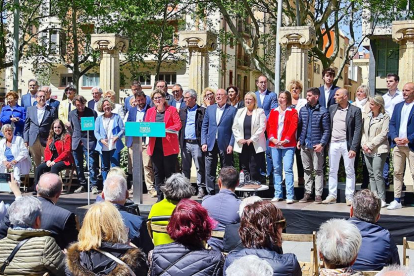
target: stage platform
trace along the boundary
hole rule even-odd
[[[331,218],[349,218],[349,213],[350,207],[343,203],[330,204],[326,205],[322,204],[317,204],[312,202],[304,203],[295,202],[294,204],[288,204],[284,201],[274,203],[277,207],[281,209],[287,221],[286,233],[310,233],[318,230],[320,224]],[[409,240],[414,240],[414,207],[410,203],[398,210],[388,210],[385,208],[381,208],[381,216],[378,224],[389,230],[396,244],[402,244],[402,239],[405,235]],[[87,193],[73,194],[67,194],[63,193],[59,199],[57,205],[69,210],[78,216],[81,222],[88,208],[87,203]],[[146,194],[143,195],[143,204],[138,206],[142,216],[147,216],[150,210],[152,205],[156,203],[156,198],[152,198]],[[13,195],[6,193],[0,193],[0,200],[10,204],[14,199]],[[300,199],[303,195],[303,187],[295,187],[295,197]],[[408,198],[412,203],[413,192],[405,192],[406,203]],[[338,198],[343,197],[343,189],[338,189]],[[91,205],[95,202],[96,195],[91,195]],[[258,193],[266,200],[272,199],[264,194]],[[392,199],[392,195],[387,194],[387,203]],[[200,202],[202,201],[195,196],[191,198]],[[323,198],[328,194],[325,188]]]

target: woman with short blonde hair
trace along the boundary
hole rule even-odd
[[[109,99],[111,103],[112,106],[113,104],[113,110],[112,112],[117,114],[121,116],[122,120],[125,118],[125,113],[124,109],[122,105],[117,103],[116,104],[117,100],[115,97],[116,95],[115,91],[111,90],[109,90],[105,92],[104,91],[103,96],[98,104],[98,111],[100,112],[98,115],[102,114],[101,112],[104,112],[99,110],[99,103],[105,99]]]
[[[114,256],[121,260],[137,275],[146,275],[148,268],[145,255],[141,250],[132,244],[128,243],[128,234],[127,229],[124,224],[120,213],[112,203],[108,202],[103,202],[99,203],[95,203],[87,212],[78,236],[78,242],[69,247],[67,255],[67,265],[71,275],[90,275],[91,272],[95,275],[131,275],[128,268],[124,265],[118,263],[109,257],[106,253]]]

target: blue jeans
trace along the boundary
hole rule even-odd
[[[101,171],[103,179],[103,181],[105,181],[107,177],[107,175],[111,167],[120,166],[120,161],[119,150],[118,152],[114,149],[110,151],[102,151],[101,155],[100,153],[101,159]]]
[[[82,145],[80,145],[76,148],[77,149],[72,151],[76,167],[77,175],[79,181],[81,185],[86,185],[86,181],[85,178],[83,165],[84,157],[88,156],[87,148]],[[98,155],[96,151],[91,149],[90,148],[89,154],[90,152],[89,159],[89,175],[91,187],[95,186],[97,185],[97,181],[98,167],[97,169],[98,161]]]
[[[284,166],[285,180],[287,199],[294,199],[294,184],[293,167],[295,148],[277,149],[279,148],[271,148],[271,152],[272,156],[274,171],[274,177],[275,197],[281,199],[283,198],[282,185],[282,170]]]

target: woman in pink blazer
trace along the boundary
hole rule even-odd
[[[157,89],[150,95],[155,107],[149,108],[145,116],[145,122],[161,122],[165,123],[166,133],[166,137],[150,137],[147,149],[148,154],[151,158],[153,166],[155,183],[155,188],[157,192],[158,200],[159,201],[163,199],[163,195],[159,187],[165,183],[165,179],[172,175],[175,171],[179,149],[178,133],[182,126],[179,115],[176,108],[172,106],[169,106],[166,100],[166,94],[161,90]]]
[[[275,195],[272,201],[278,201],[283,199],[282,184],[282,168],[284,168],[287,199],[286,203],[290,204],[293,203],[294,195],[294,180],[293,171],[294,155],[296,143],[296,133],[298,121],[298,114],[296,109],[290,107],[292,104],[292,98],[290,92],[284,91],[279,94],[278,100],[279,106],[270,112],[267,127],[267,131],[269,139],[269,147],[271,147],[271,151],[274,169],[274,179]]]

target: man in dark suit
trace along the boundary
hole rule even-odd
[[[328,109],[331,105],[335,104],[335,93],[339,88],[338,86],[334,86],[333,83],[335,75],[335,70],[331,68],[327,68],[323,70],[322,74],[324,82],[323,86],[319,87],[320,93],[319,104],[324,107]]]
[[[184,99],[186,106],[180,109],[179,112],[182,127],[179,134],[182,164],[181,165],[184,176],[190,180],[192,161],[194,161],[197,171],[197,175],[198,197],[201,198],[206,194],[205,187],[205,156],[201,148],[201,131],[205,110],[205,108],[198,105],[197,102],[197,91],[190,89],[184,93]]]
[[[202,124],[201,139],[202,151],[206,153],[205,167],[206,171],[206,183],[207,193],[211,195],[215,195],[215,186],[218,155],[220,156],[220,161],[221,167],[229,166],[233,166],[233,153],[234,137],[232,131],[233,122],[237,109],[228,104],[227,103],[228,96],[226,90],[220,88],[216,93],[216,104],[210,106],[206,109]]]
[[[28,82],[29,89],[29,93],[26,94],[22,96],[21,102],[21,106],[25,108],[27,111],[27,107],[32,106],[34,106],[36,101],[36,94],[39,88],[37,80],[33,79],[30,79]]]
[[[147,152],[147,139],[143,136],[142,154],[143,166],[145,179],[145,183],[147,188],[148,194],[152,197],[157,197],[157,193],[154,187],[154,174],[151,159]],[[138,91],[140,92],[135,93],[135,98],[137,105],[135,108],[130,108],[128,115],[127,122],[144,122],[146,111],[150,108],[146,101],[146,96],[143,91]],[[132,149],[133,137],[128,136],[126,139],[126,146],[128,147],[129,159],[128,172],[132,175],[132,157],[133,153]]]
[[[164,91],[166,95],[166,98],[165,98],[169,105],[171,105],[173,98],[174,98],[173,95],[169,94],[168,91],[168,85],[166,81],[162,80],[158,80],[156,83],[156,88]]]
[[[390,210],[398,209],[402,208],[401,199],[404,174],[407,158],[408,160],[408,164],[412,176],[414,176],[414,82],[409,82],[404,85],[402,92],[404,101],[395,105],[389,126],[389,137],[391,141],[391,147],[394,148],[393,153],[394,177],[394,199],[386,209]]]
[[[74,97],[72,102],[76,109],[69,112],[68,120],[71,125],[71,129],[73,130],[72,137],[72,152],[75,162],[79,182],[81,186],[75,190],[75,193],[80,193],[86,191],[87,183],[85,179],[83,164],[84,158],[89,158],[89,176],[92,193],[97,194],[98,192],[97,186],[98,154],[95,150],[97,140],[95,139],[94,131],[82,131],[81,128],[81,117],[94,117],[95,120],[98,114],[93,110],[87,107],[86,106],[86,99],[82,96],[78,95]],[[89,155],[88,157],[87,146],[89,144]],[[89,141],[87,139],[88,132],[89,132]]]
[[[103,191],[102,196],[105,200],[112,203],[119,211],[122,217],[125,226],[129,229],[128,233],[129,239],[132,243],[143,250],[147,255],[150,250],[154,249],[154,244],[153,244],[148,232],[145,218],[128,212],[124,206],[126,201],[129,195],[127,188],[127,183],[124,177],[117,175],[112,175],[107,178],[104,183],[104,187]]]
[[[99,100],[102,98],[102,94],[103,92],[101,88],[99,87],[93,87],[91,90],[92,95],[93,99],[88,102],[88,108],[89,108],[98,112],[98,110],[97,108]]]
[[[52,232],[52,235],[61,249],[67,248],[69,244],[77,240],[78,232],[76,225],[76,221],[75,214],[56,205],[57,202],[61,194],[62,186],[62,180],[58,175],[47,172],[40,177],[37,187],[37,195],[42,205],[41,228]],[[0,225],[0,239],[4,238],[7,234],[7,230],[10,226],[10,222],[7,214],[6,216]]]
[[[51,88],[48,86],[41,86],[39,90],[45,92],[46,100],[46,105],[52,106],[53,107],[57,110],[58,110],[60,103],[59,101],[52,98],[51,97]]]
[[[276,93],[268,90],[267,87],[267,78],[263,75],[261,75],[256,82],[256,86],[258,87],[258,91],[255,92],[257,100],[257,104],[259,108],[262,108],[265,112],[267,118],[269,114],[272,109],[278,107],[278,102]],[[271,152],[268,139],[267,138],[266,160],[266,164],[263,159],[261,171],[262,171],[262,174],[267,174],[271,179],[273,176],[273,164],[271,156]],[[269,181],[269,183],[273,183],[273,181]]]
[[[361,109],[358,107],[350,104],[348,100],[348,90],[340,88],[335,93],[335,100],[337,104],[331,105],[329,109],[331,125],[331,137],[329,149],[329,195],[322,203],[326,204],[336,202],[337,194],[338,172],[341,156],[342,156],[344,163],[346,175],[346,188],[345,193],[346,199],[346,203],[349,207],[352,203],[353,195],[355,191],[355,175],[354,164],[356,153],[360,147],[362,131],[362,116]]]
[[[183,95],[183,90],[181,85],[180,84],[176,84],[172,87],[173,99],[171,105],[176,107],[178,111],[182,108],[185,108],[186,106]]]
[[[132,83],[131,88],[132,95],[125,98],[124,101],[124,110],[126,115],[127,113],[131,107],[130,100],[134,97],[137,92],[142,92],[142,87],[140,82],[136,80],[135,79]],[[144,94],[146,98],[146,103],[148,106],[152,106],[152,102],[150,97],[149,96]]]
[[[26,117],[23,134],[23,136],[26,146],[30,147],[30,151],[34,162],[36,166],[39,166],[41,162],[41,159],[44,155],[44,151],[51,127],[52,123],[57,117],[57,113],[55,108],[46,105],[46,99],[45,92],[39,90],[36,94],[36,98],[37,102],[36,106],[31,106],[27,108]]]

